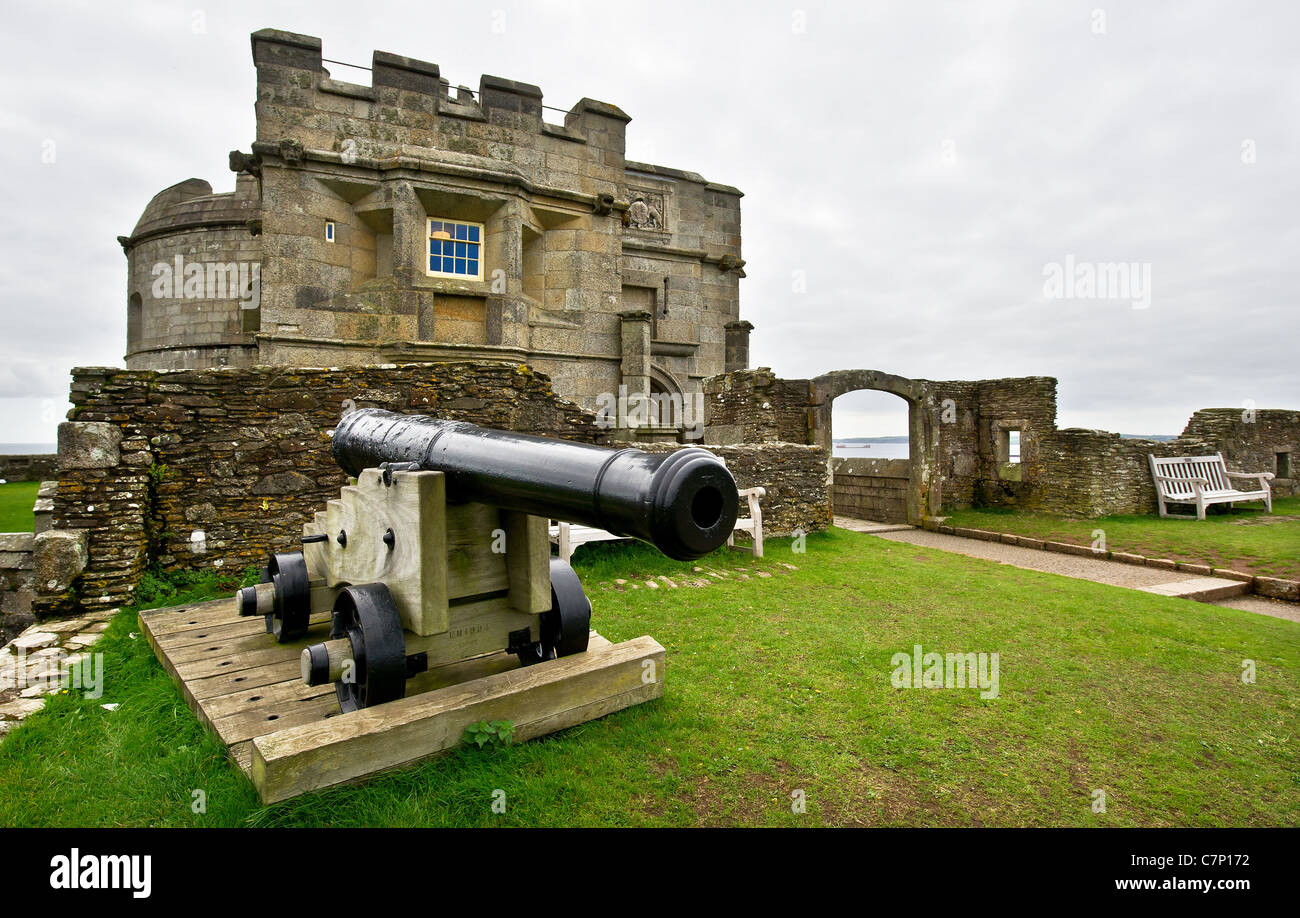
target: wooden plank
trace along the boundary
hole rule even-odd
[[[252,687],[244,687],[235,692],[201,699],[204,710],[215,719],[232,716],[255,707],[265,708],[279,704],[290,704],[322,696],[337,697],[333,683],[315,687],[305,685],[299,680],[288,680]]]
[[[549,611],[551,604],[549,572],[550,548],[546,519],[516,512],[501,511],[500,517],[506,537],[505,543],[510,603],[513,608],[524,613],[537,614]]]
[[[532,737],[662,695],[665,651],[652,637],[643,637],[534,666],[507,671],[318,722],[253,738],[251,775],[263,801],[269,804],[306,792],[355,780],[383,770],[408,765],[457,745],[467,725],[483,720],[510,719],[520,739]]]
[[[533,640],[540,639],[540,616],[518,612],[511,608],[507,596],[488,599],[451,606],[447,630],[441,634],[423,637],[407,633],[405,639],[407,655],[425,651],[429,667],[441,665],[503,650],[510,632],[527,628]]]
[[[189,680],[185,685],[198,702],[253,688],[290,681],[301,685],[301,670],[299,657],[282,659],[272,663],[245,669],[220,673],[209,677]]]
[[[264,619],[260,616],[237,619],[233,622],[224,624],[210,624],[201,628],[165,633],[158,636],[159,644],[170,652],[187,646],[268,634],[265,629]],[[331,613],[318,613],[309,618],[309,628],[327,627],[331,619]]]
[[[329,693],[272,704],[258,704],[225,716],[211,719],[213,728],[223,742],[230,744],[287,728],[321,722],[340,715],[337,699],[332,684]]]
[[[142,624],[148,623],[150,631],[156,635],[239,620],[237,609],[233,598],[208,601],[192,605],[153,610],[149,610],[139,613],[139,619]]]
[[[244,741],[228,747],[227,754],[240,768],[246,776],[250,775],[251,769],[252,746],[251,741]]]
[[[616,645],[591,631],[587,653],[523,669],[513,655],[499,651],[437,665],[407,683],[407,698],[347,715],[340,714],[333,686],[309,687],[301,682],[299,653],[310,638],[283,646],[259,629],[260,619],[240,619],[232,601],[221,600],[142,614],[141,629],[164,668],[172,675],[195,715],[227,745],[228,757],[257,783],[264,800],[271,802],[311,789],[357,780],[434,755],[458,743],[467,724],[483,719],[511,719],[519,741],[559,730],[662,695],[664,650],[648,636]],[[470,630],[474,620],[495,614],[536,622],[536,616],[512,611],[504,597],[489,602],[499,607],[493,613],[474,610],[481,602],[459,606],[468,616],[460,623]],[[477,637],[470,635],[458,645],[468,650]],[[649,661],[653,678],[643,677]],[[324,633],[324,615],[315,627]]]
[[[357,484],[341,488],[340,497],[327,502],[324,530],[331,540],[312,544],[314,564],[325,563],[330,586],[384,582],[392,594],[406,629],[421,635],[445,630],[448,598],[447,535],[451,510],[445,503],[445,477],[439,472],[393,472],[387,486],[379,469],[366,469],[358,476]],[[339,532],[347,532],[346,546],[336,542]],[[389,529],[393,534],[391,546],[384,538]]]
[[[212,676],[241,672],[276,663],[287,663],[300,672],[298,657],[300,650],[294,654],[291,660],[286,661],[285,647],[272,642],[266,648],[229,655],[213,655],[203,659],[181,663],[172,663],[176,676],[187,682]]]
[[[264,632],[248,634],[221,639],[216,638],[175,646],[166,645],[169,657],[176,665],[214,658],[231,658],[245,653],[267,649],[273,647],[282,648],[286,654],[296,658],[303,648],[328,638],[330,629],[329,621],[319,621],[314,625],[310,626],[306,635],[294,641],[281,644],[276,642],[273,636]]]

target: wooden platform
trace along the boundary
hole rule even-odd
[[[308,637],[291,644],[276,644],[259,617],[240,618],[232,598],[139,613],[142,630],[163,667],[174,677],[194,714],[226,744],[231,757],[252,780],[264,803],[273,803],[309,791],[360,780],[378,772],[411,764],[457,745],[468,725],[484,720],[511,720],[516,741],[526,741],[663,695],[665,650],[648,635],[614,645],[592,631],[588,652],[522,669],[514,656],[503,652],[434,668],[407,682],[407,697],[372,708],[341,715],[333,686],[311,688],[301,682],[299,656],[304,647],[328,637],[328,614],[314,616]]]

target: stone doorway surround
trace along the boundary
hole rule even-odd
[[[833,460],[832,410],[834,399],[851,391],[870,390],[887,392],[902,398],[908,405],[909,473],[906,502],[907,523],[920,525],[924,517],[938,514],[941,497],[935,473],[939,442],[938,401],[928,381],[911,379],[875,370],[852,369],[828,372],[812,380],[812,442],[827,449],[829,465]]]

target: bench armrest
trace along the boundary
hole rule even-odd
[[[1264,481],[1274,480],[1275,476],[1274,473],[1267,472],[1255,473],[1236,472],[1224,470],[1229,477],[1250,478],[1255,478]]]

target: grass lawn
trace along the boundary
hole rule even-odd
[[[0,532],[32,532],[34,524],[33,509],[40,483],[34,482],[12,482],[0,485]]]
[[[806,553],[793,553],[788,540],[769,540],[766,560],[725,552],[699,562],[716,577],[625,543],[586,546],[574,556],[594,605],[594,626],[615,642],[649,632],[669,651],[665,698],[535,741],[500,749],[461,749],[419,767],[265,808],[217,741],[206,735],[148,649],[132,612],[118,614],[98,647],[105,655],[105,694],[96,701],[65,693],[0,742],[0,826],[19,825],[457,825],[1012,825],[1119,826],[1300,825],[1300,625],[1288,621],[1033,572],[839,530],[808,537]],[[1000,694],[986,701],[975,691],[892,688],[892,656],[918,645],[939,652],[998,652]],[[629,571],[710,580],[709,585],[631,589]],[[1257,683],[1242,684],[1242,661],[1255,660]],[[506,791],[506,813],[490,812],[495,789]],[[806,794],[806,814],[792,814],[791,793]],[[1106,793],[1106,812],[1092,813],[1093,790]],[[192,812],[196,789],[206,794],[206,813]]]
[[[1262,504],[1248,503],[1215,513],[1213,507],[1204,521],[1160,518],[1154,515],[1122,515],[1085,519],[998,509],[977,509],[954,511],[948,519],[949,525],[1012,533],[1036,538],[1087,545],[1093,544],[1093,530],[1104,530],[1107,550],[1211,565],[1260,575],[1300,579],[1300,498],[1274,498],[1272,515],[1265,511]]]

